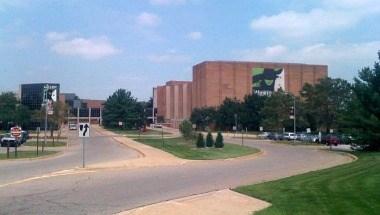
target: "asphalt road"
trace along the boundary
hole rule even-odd
[[[82,149],[81,140],[76,136],[78,135],[76,131],[69,131],[69,147],[65,148],[63,154],[47,158],[31,160],[20,160],[0,161],[0,184],[5,184],[17,180],[38,176],[49,173],[73,168],[82,166]],[[124,160],[138,157],[138,153],[131,149],[114,141],[111,137],[104,137],[93,129],[92,132],[92,137],[87,139],[85,151],[86,159],[86,164],[95,164],[110,161]],[[22,148],[18,149],[22,151]]]
[[[259,141],[247,140],[244,144],[264,150],[265,154],[252,160],[239,159],[226,161],[210,161],[199,163],[191,163],[180,166],[145,168],[130,170],[119,169],[107,170],[100,170],[95,172],[55,177],[8,186],[0,189],[0,214],[111,214],[140,206],[186,196],[253,183],[280,178],[300,173],[332,166],[343,163],[348,160],[346,156],[305,147],[297,147],[285,145],[276,145]],[[225,138],[227,142],[240,143],[240,140],[232,140]]]

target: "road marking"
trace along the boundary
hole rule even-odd
[[[0,185],[0,188],[5,188],[3,187],[14,185],[32,181],[37,180],[49,178],[54,177],[70,175],[88,173],[92,173],[97,171],[91,170],[85,170],[71,169],[67,169],[69,170],[64,170],[47,174],[40,176],[33,177],[20,180]]]

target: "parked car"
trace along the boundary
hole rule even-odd
[[[20,145],[21,143],[22,142],[18,140],[10,134],[5,134],[4,137],[1,138],[1,147],[7,147],[9,143],[9,147],[15,147]]]
[[[296,134],[292,132],[287,132],[289,133],[284,133],[283,138],[284,139],[290,141],[291,140],[295,140],[296,138]]]
[[[20,140],[21,144],[25,143],[27,140],[28,138],[29,140],[29,132],[24,130],[21,132],[21,139]]]
[[[368,147],[369,149],[369,145],[364,145],[352,144],[351,147],[352,150],[357,151],[362,151],[367,149]]]
[[[77,124],[73,123],[69,123],[69,130],[77,130]]]
[[[284,138],[282,134],[278,133],[271,133],[268,135],[268,139],[273,140],[283,140]]]
[[[267,137],[271,134],[268,132],[263,132],[263,133],[256,135],[260,138],[264,138],[262,139],[269,138]]]
[[[323,135],[321,143],[324,144],[328,145],[332,145],[336,146],[340,144],[343,144],[343,142],[339,137],[339,136],[331,134],[329,134],[324,136]]]

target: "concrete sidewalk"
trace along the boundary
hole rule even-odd
[[[202,215],[249,215],[257,211],[261,210],[270,206],[270,204],[264,201],[257,199],[226,189],[227,190],[222,190],[198,195],[177,199],[159,203],[142,207],[119,213],[118,215],[157,215],[161,214],[170,215],[195,215],[193,214]]]
[[[193,161],[178,158],[171,154],[163,151],[137,142],[127,137],[123,137],[117,136],[112,132],[101,128],[96,126],[94,126],[97,132],[101,133],[101,134],[109,136],[113,136],[114,140],[128,147],[137,151],[140,155],[138,158],[134,159],[125,160],[121,161],[109,162],[93,165],[89,165],[88,168],[92,169],[113,168],[125,168],[130,169],[144,167],[169,166],[178,165],[182,165]]]

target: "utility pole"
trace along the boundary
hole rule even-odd
[[[44,152],[44,148],[47,143],[47,132],[48,116],[48,104],[46,100],[45,107],[45,121],[44,125],[45,123],[44,128],[44,142],[42,146],[42,153]]]
[[[293,122],[294,126],[293,130],[294,128],[294,137],[293,142],[295,145],[296,137],[296,98],[294,94],[293,96],[293,110],[294,108],[293,112],[294,110],[293,116],[294,114],[294,120]]]
[[[234,114],[235,122],[235,136],[236,136],[238,128],[237,127],[237,117],[238,117],[236,113]]]

